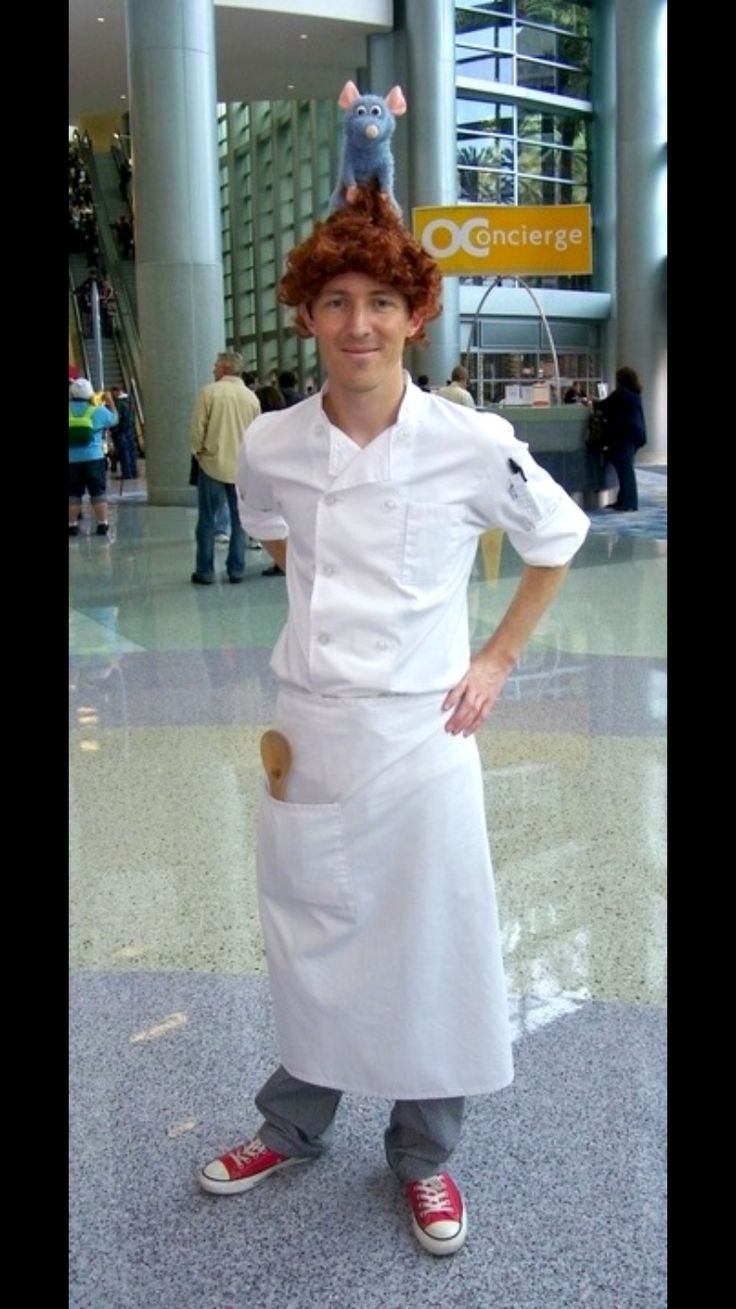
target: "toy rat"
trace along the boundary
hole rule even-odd
[[[400,215],[401,211],[393,194],[394,163],[389,142],[395,127],[395,116],[406,113],[406,102],[400,86],[393,87],[384,98],[373,94],[361,95],[354,83],[348,80],[337,101],[341,108],[348,110],[344,120],[344,137],[339,179],[329,203],[328,214],[355,202],[359,185],[368,185],[377,180],[380,192],[388,198]]]

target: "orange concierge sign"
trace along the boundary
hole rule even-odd
[[[437,261],[443,275],[567,275],[591,273],[592,269],[590,206],[586,204],[543,206],[504,206],[469,204],[460,206],[420,207],[413,209],[413,233],[424,247]]]

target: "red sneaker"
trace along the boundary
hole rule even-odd
[[[308,1159],[285,1156],[270,1149],[256,1136],[248,1143],[239,1146],[206,1164],[199,1173],[199,1181],[204,1190],[217,1194],[236,1194],[250,1189],[280,1169],[296,1164],[312,1162]]]
[[[419,1242],[428,1252],[437,1255],[453,1254],[464,1244],[467,1232],[467,1215],[462,1195],[450,1175],[444,1172],[407,1185],[406,1192],[412,1211],[412,1228]]]

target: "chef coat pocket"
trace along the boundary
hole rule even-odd
[[[339,803],[315,804],[296,804],[276,800],[264,788],[259,813],[259,845],[258,878],[261,892],[276,902],[326,911],[342,919],[353,920],[355,916],[355,903],[345,844],[342,807]]]
[[[435,585],[444,581],[452,566],[456,550],[461,539],[462,511],[446,505],[424,504],[407,504],[403,563],[401,581],[407,585]]]

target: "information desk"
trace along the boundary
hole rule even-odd
[[[497,413],[512,424],[517,438],[527,443],[534,458],[578,503],[587,508],[599,508],[611,502],[618,485],[615,472],[609,463],[602,463],[600,457],[589,452],[585,444],[589,412],[588,406],[570,405],[539,407],[491,405],[483,411]]]

